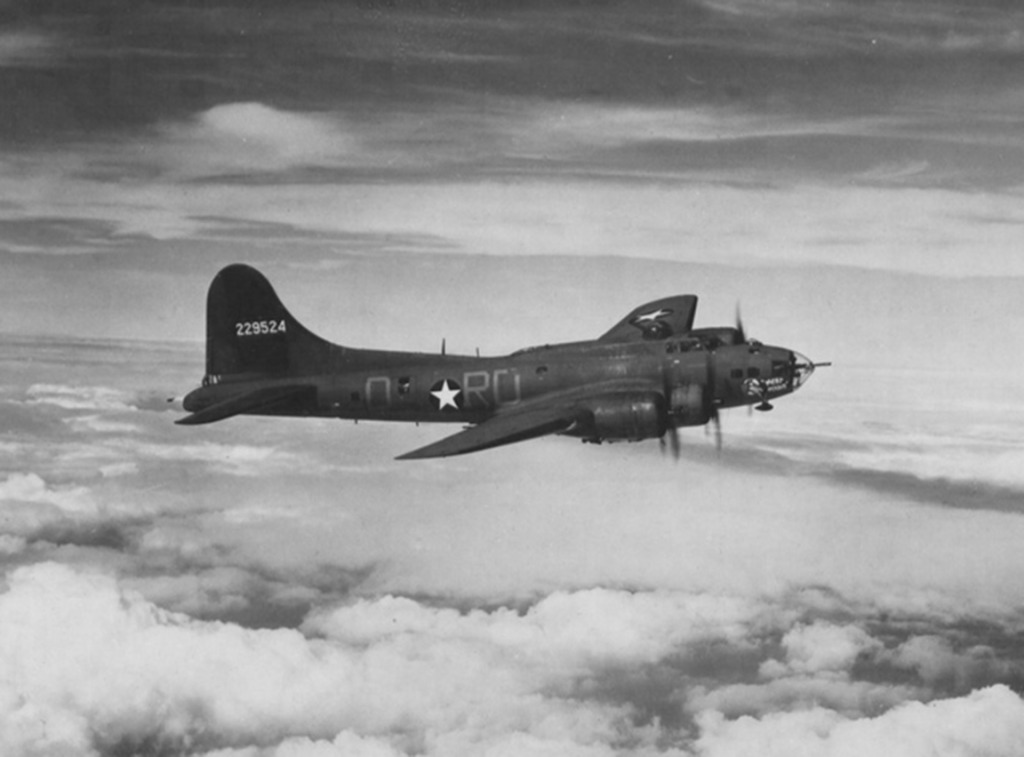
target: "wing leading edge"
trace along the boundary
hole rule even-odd
[[[629,342],[647,339],[658,339],[673,336],[680,336],[692,330],[698,299],[696,295],[678,295],[646,303],[636,308],[611,329],[598,339],[603,342]]]
[[[497,415],[483,422],[423,447],[400,456],[396,459],[405,460],[452,456],[478,451],[526,440],[566,430],[575,422],[577,410],[560,403],[556,405],[544,405]]]

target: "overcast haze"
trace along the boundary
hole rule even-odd
[[[53,2],[0,2],[0,566],[0,753],[15,755],[186,755],[190,757],[746,755],[1022,755],[1024,750],[1024,454],[1019,382],[1023,320],[1024,12],[1015,2],[724,0],[644,2]],[[554,437],[454,459],[400,464],[392,458],[451,432],[444,427],[244,418],[186,430],[169,403],[201,379],[206,288],[219,267],[239,260],[265,271],[296,318],[324,337],[353,346],[498,355],[532,344],[597,337],[639,303],[680,292],[700,295],[697,326],[731,324],[738,302],[750,335],[834,363],[768,413],[724,412],[724,451],[700,429],[686,429],[677,465],[654,442],[594,447]]]

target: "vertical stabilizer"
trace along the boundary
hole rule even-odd
[[[241,264],[233,264],[222,269],[211,282],[207,300],[207,336],[206,375],[219,377],[234,374],[257,374],[278,376],[301,375],[322,372],[329,364],[333,353],[342,353],[343,349],[314,335],[295,319],[283,305],[266,277],[252,267]]]

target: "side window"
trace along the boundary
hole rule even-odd
[[[760,377],[760,369],[757,367],[750,367],[747,371],[747,376],[751,378],[756,378]]]
[[[536,367],[536,374],[540,376],[545,375],[548,371],[548,367],[543,365]]]
[[[410,377],[399,377],[397,385],[397,390],[399,395],[404,395],[409,394],[411,387],[411,381]]]
[[[730,378],[735,379],[740,379],[744,377],[744,372],[742,368],[731,369]]]

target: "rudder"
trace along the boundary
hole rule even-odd
[[[211,282],[207,299],[207,323],[206,372],[208,377],[219,377],[232,374],[294,375],[315,372],[322,368],[332,349],[340,349],[311,333],[297,321],[283,305],[267,278],[254,268],[243,264],[233,264],[222,269]]]

